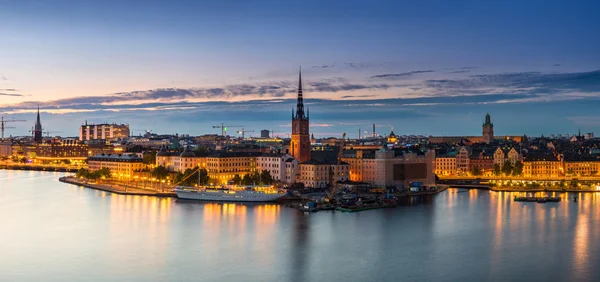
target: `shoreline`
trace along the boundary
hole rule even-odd
[[[53,172],[57,172],[74,173],[76,172],[80,169],[78,168],[56,167],[50,166],[25,165],[6,165],[2,164],[4,165],[0,165],[0,170],[26,171],[30,171]]]
[[[494,188],[490,187],[489,191],[500,192],[528,192],[532,193],[543,192],[550,192],[567,193],[571,192],[572,193],[599,193],[600,191],[593,190],[571,189],[564,190],[562,189],[550,189],[546,188],[532,189],[520,189],[498,188]]]
[[[59,177],[59,181],[65,183],[102,191],[113,193],[121,195],[146,196],[164,197],[177,198],[176,193],[172,192],[159,192],[141,189],[139,188],[124,188],[119,185],[98,184],[96,183],[92,184],[82,181],[77,180],[71,176]]]

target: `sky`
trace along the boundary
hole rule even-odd
[[[57,135],[75,136],[81,123],[128,123],[136,135],[147,129],[157,133],[201,134],[220,133],[213,125],[223,124],[245,128],[254,137],[263,129],[273,130],[277,136],[286,137],[291,130],[291,111],[295,104],[299,65],[302,69],[305,104],[310,110],[311,131],[316,137],[339,136],[344,132],[353,138],[371,131],[372,124],[376,124],[378,134],[387,134],[392,128],[396,134],[451,135],[480,135],[485,114],[490,112],[496,135],[542,135],[600,131],[600,18],[600,1],[577,0],[479,1],[475,0],[437,1],[322,1],[262,1],[256,0],[182,1],[0,0],[0,116],[26,120],[5,131],[7,135],[27,135],[35,121],[35,113],[39,103],[44,129]]]

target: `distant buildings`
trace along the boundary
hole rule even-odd
[[[261,137],[262,138],[270,138],[270,131],[268,130],[262,130],[260,131]]]
[[[100,139],[109,141],[111,140],[127,138],[130,136],[130,132],[129,125],[123,124],[92,124],[88,125],[86,120],[86,124],[80,126],[79,133],[79,140],[81,141],[96,140]]]
[[[286,184],[293,184],[296,180],[296,175],[298,172],[298,161],[291,156],[286,154],[264,154],[264,155],[256,157],[256,161],[257,171],[260,172],[264,170],[269,171],[270,174],[275,181],[279,181]]]
[[[313,159],[299,164],[298,177],[298,182],[304,183],[305,187],[318,188],[323,188],[330,187],[330,185],[336,185],[337,182],[343,182],[349,180],[350,168],[350,164],[343,162],[337,163],[336,161],[331,159],[321,160],[317,160]]]
[[[508,140],[516,142],[522,142],[523,136],[494,136],[494,130],[490,115],[486,114],[484,122],[482,126],[482,136],[430,136],[428,141],[432,144],[443,144],[441,143],[454,144],[469,145],[475,143],[482,143],[489,144],[497,140]]]

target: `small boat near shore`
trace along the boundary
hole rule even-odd
[[[535,202],[539,203],[554,202],[560,202],[562,198],[558,197],[521,197],[515,196],[514,199],[515,202]]]

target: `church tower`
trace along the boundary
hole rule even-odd
[[[39,143],[41,143],[43,138],[42,137],[42,128],[40,114],[39,110],[39,106],[38,104],[37,118],[35,126],[33,132],[34,142]]]
[[[491,123],[491,118],[488,112],[485,117],[485,121],[483,125],[482,124],[483,134],[483,142],[487,144],[489,144],[494,140],[493,123]]]
[[[292,110],[292,134],[290,146],[291,155],[300,162],[304,162],[311,159],[311,143],[309,131],[309,111],[304,112],[303,97],[302,89],[301,70],[299,71],[299,81],[297,103],[296,111]]]

